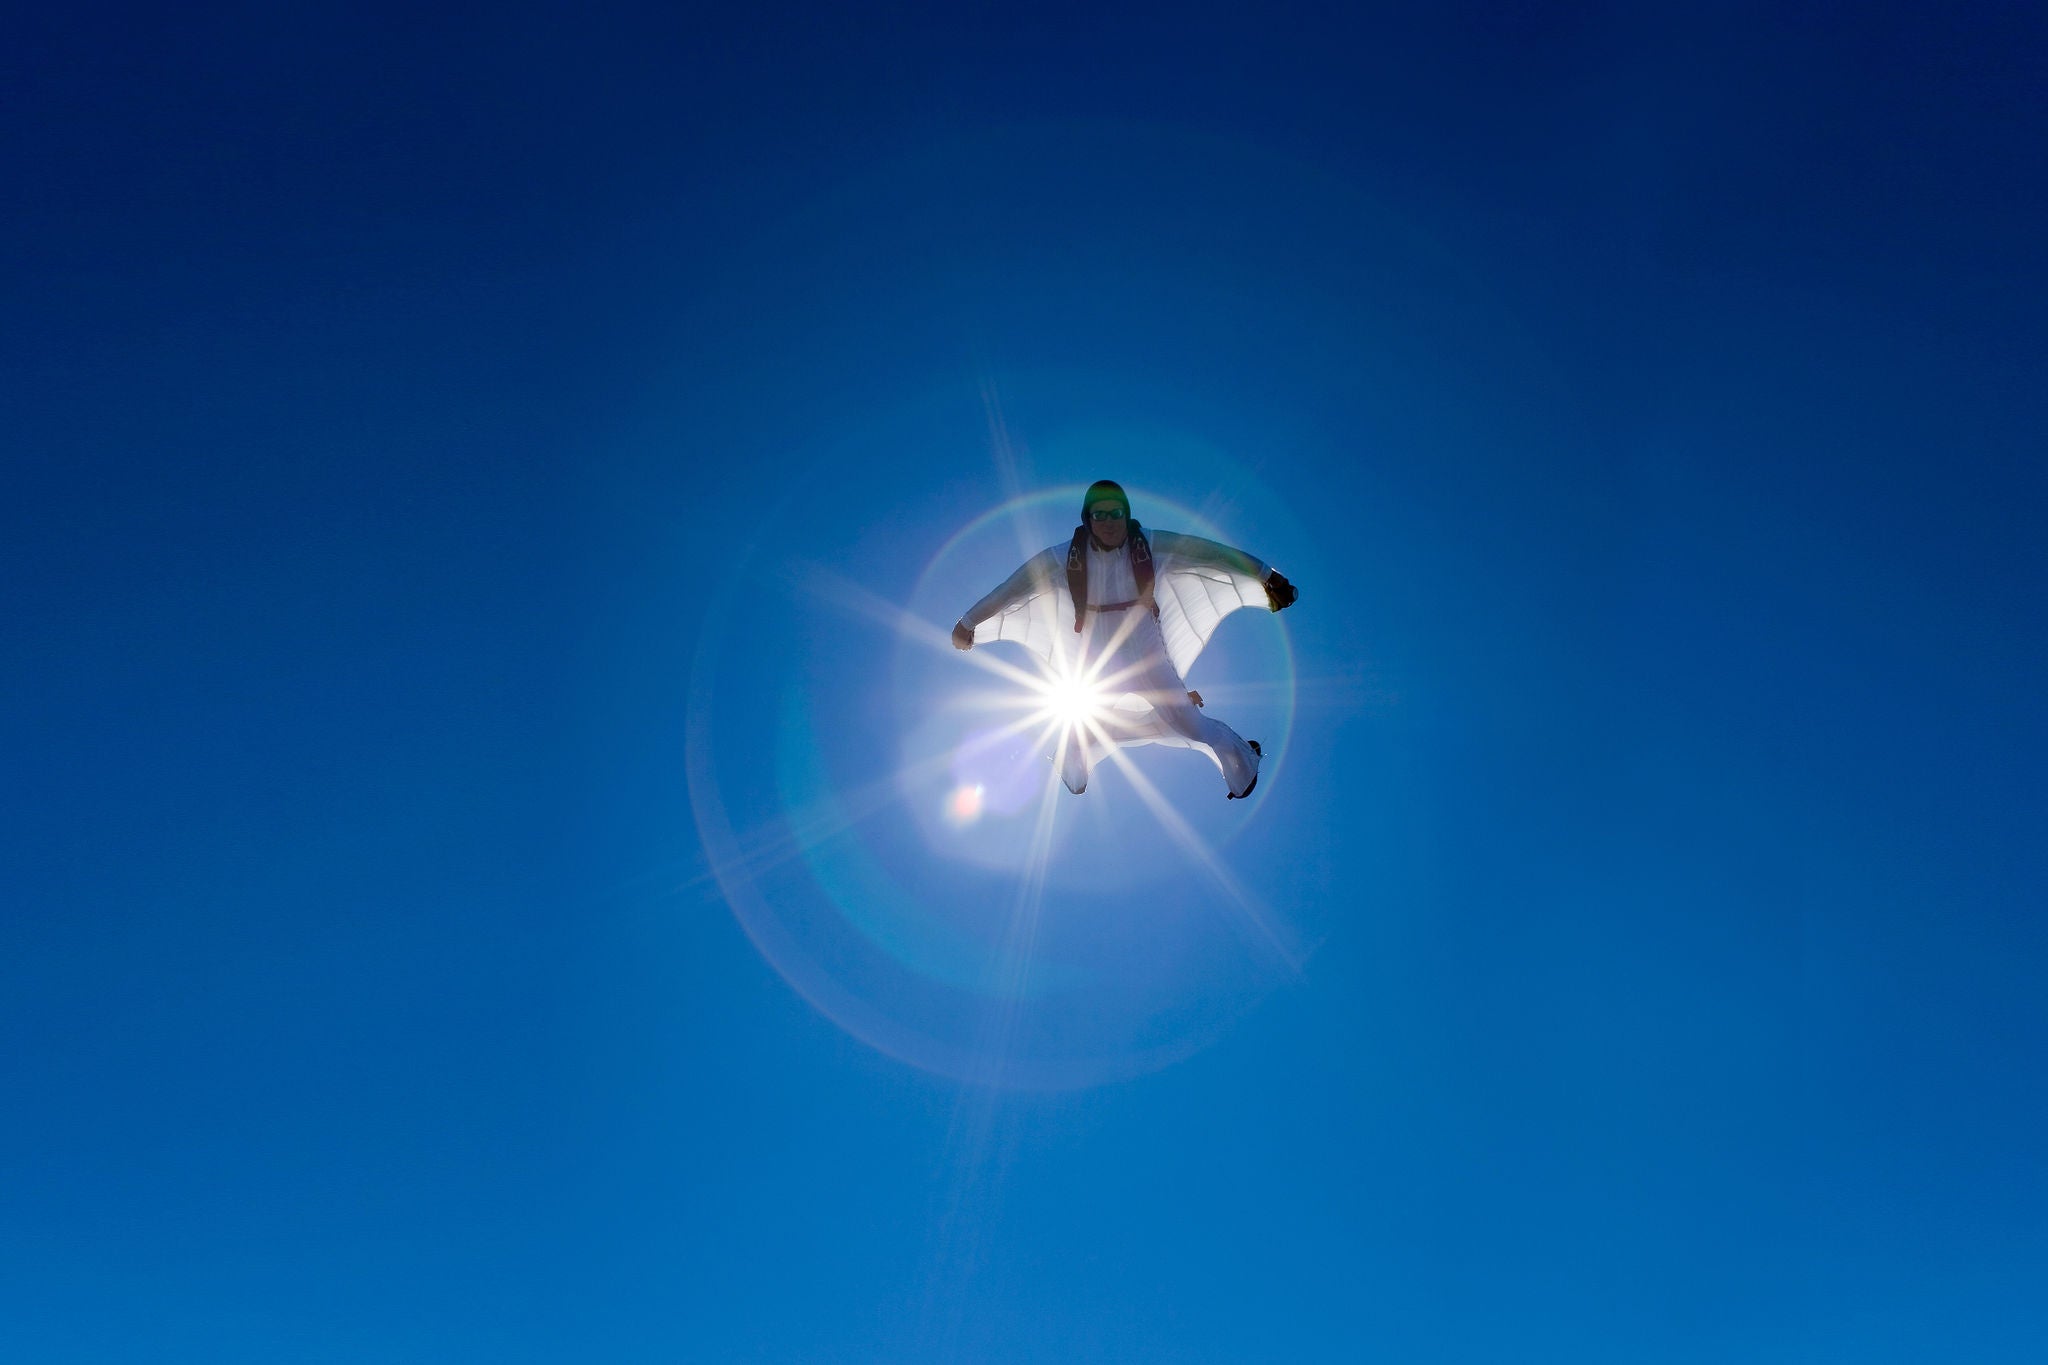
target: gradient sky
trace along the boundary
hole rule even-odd
[[[1481,4],[1249,11],[576,10],[516,4],[418,14],[333,5],[17,12],[0,47],[0,453],[0,1356],[12,1361],[745,1361],[2034,1362],[2048,1357],[2048,845],[2043,845],[2048,481],[2048,24],[2026,4],[1676,10]],[[1221,715],[1280,751],[1252,802],[1227,804],[1203,759],[1153,748],[1135,758],[1216,861],[1213,873],[1150,818],[1127,774],[1057,806],[1041,892],[1015,854],[1031,820],[950,828],[901,765],[956,741],[961,697],[990,680],[929,636],[1065,523],[1057,489],[1119,477],[1152,525],[1213,532],[1277,563],[1303,588],[1294,612],[1233,616],[1190,677]]]

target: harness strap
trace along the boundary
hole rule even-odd
[[[1065,569],[1067,580],[1075,610],[1074,631],[1080,634],[1087,611],[1122,611],[1141,603],[1157,615],[1158,609],[1154,593],[1156,569],[1148,540],[1138,522],[1133,518],[1128,522],[1127,545],[1135,581],[1141,596],[1133,601],[1090,607],[1086,604],[1087,587],[1086,582],[1087,551],[1090,535],[1085,523],[1076,528],[1071,539]]]
[[[1086,551],[1088,535],[1087,527],[1083,525],[1076,528],[1071,539],[1066,566],[1066,576],[1075,612],[1074,631],[1078,633],[1082,632],[1086,606]]]

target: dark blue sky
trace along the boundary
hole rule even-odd
[[[2048,408],[2048,24],[2022,4],[1668,14],[1455,3],[1402,12],[749,12],[211,7],[172,14],[89,7],[11,16],[0,62],[0,451],[0,801],[0,1355],[12,1360],[2038,1361],[2048,1346],[2043,662]],[[1212,532],[1280,564],[1304,589],[1293,613],[1231,617],[1189,680],[1278,754],[1253,802],[1224,804],[1202,759],[1156,748],[1135,757],[1264,917],[1266,938],[1116,775],[1062,805],[1030,942],[1017,939],[1022,821],[951,829],[903,764],[952,744],[976,669],[892,632],[878,612],[944,627],[1018,557],[1003,504],[1103,476],[1123,478],[1150,524]],[[1064,533],[1058,497],[1019,513],[1040,545]]]

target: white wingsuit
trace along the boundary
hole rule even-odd
[[[1034,556],[960,618],[975,644],[1013,640],[1037,655],[1057,677],[1094,676],[1114,698],[1096,722],[1111,743],[1121,746],[1160,744],[1201,750],[1217,763],[1232,797],[1245,796],[1257,778],[1260,755],[1229,726],[1206,715],[1191,699],[1183,677],[1224,616],[1243,606],[1269,606],[1270,566],[1250,554],[1198,537],[1140,528],[1132,522],[1132,532],[1142,534],[1152,554],[1154,611],[1141,598],[1131,539],[1106,551],[1090,537],[1086,542],[1086,608],[1078,633],[1067,571],[1070,545],[1054,545]],[[1083,792],[1101,743],[1084,725],[1066,746],[1061,777],[1071,792]]]

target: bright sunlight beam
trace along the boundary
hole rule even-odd
[[[1071,732],[1100,720],[1114,698],[1092,678],[1077,673],[1063,676],[1049,676],[1034,681],[1033,686],[1040,699],[1039,716],[1046,720],[1058,722],[1064,730]]]

